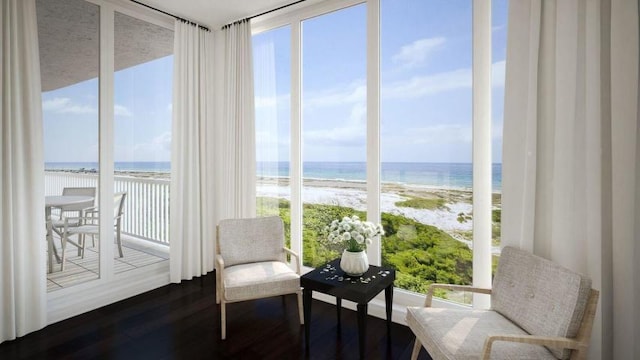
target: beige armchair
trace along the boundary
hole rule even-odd
[[[432,284],[428,291],[424,307],[408,307],[406,316],[407,324],[416,336],[412,359],[416,359],[423,346],[434,360],[453,359],[586,359],[599,293],[592,289],[590,279],[542,258],[512,247],[505,247],[502,252],[491,290],[460,285]],[[467,291],[491,295],[491,310],[485,310],[432,308],[431,303],[434,290],[439,288],[460,291]]]
[[[226,339],[226,304],[236,302],[289,294],[297,294],[300,324],[303,324],[302,303],[302,297],[300,283],[300,275],[301,265],[299,255],[284,247],[284,231],[283,222],[279,216],[258,218],[221,220],[217,228],[216,265],[216,302],[221,305],[221,338]],[[296,270],[292,270],[285,260],[289,254]]]

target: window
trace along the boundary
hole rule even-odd
[[[356,214],[362,219],[366,218],[366,25],[366,4],[362,4],[302,21],[302,128],[303,188],[302,192],[303,210],[303,265],[316,267],[340,256],[341,252],[322,244],[320,238],[326,235],[323,230],[332,220]]]
[[[382,240],[382,263],[397,269],[396,287],[425,294],[430,283],[472,284],[472,257],[471,246],[473,238],[472,189],[473,180],[472,147],[472,1],[412,1],[382,0],[380,30],[381,36],[381,142],[382,220],[387,233]],[[442,291],[438,295],[464,302],[463,294],[446,294]]]
[[[169,229],[169,201],[171,146],[173,44],[173,31],[121,13],[116,11],[114,19],[115,68],[114,81],[114,185],[115,193],[124,193],[120,229],[115,228],[114,268],[115,274],[131,270],[168,259]]]
[[[89,233],[68,232],[70,240],[84,246],[84,254],[67,241],[64,272],[56,259],[52,261],[53,271],[47,274],[48,291],[63,290],[53,294],[54,299],[76,294],[87,287],[68,288],[90,280],[106,286],[122,272],[150,267],[146,279],[168,270],[168,224],[171,118],[173,33],[171,24],[148,15],[145,22],[135,17],[137,12],[100,1],[68,0],[37,0],[37,10],[41,66],[45,160],[45,195],[63,195],[68,188],[91,188],[95,207],[87,206],[81,211],[63,211],[51,206],[53,220],[94,216],[94,219],[82,219],[84,225],[100,224],[98,229],[92,228]],[[99,293],[84,292],[82,297],[69,297],[68,301],[85,300],[82,306],[88,306]],[[53,243],[58,254],[62,251],[62,227],[53,232]],[[116,201],[118,192],[126,192],[122,216]],[[68,311],[55,308],[67,317]]]
[[[256,110],[256,138],[257,202],[256,207],[258,216],[269,216],[278,215],[284,220],[286,243],[290,245],[291,224],[290,151],[290,86],[291,82],[290,77],[291,70],[290,47],[291,30],[289,26],[285,26],[253,36],[254,76],[254,86]]]
[[[100,7],[82,0],[38,0],[37,5],[38,29],[41,63],[42,101],[45,166],[45,196],[63,195],[63,188],[83,187],[98,189],[99,153],[99,43],[99,29]],[[99,246],[86,246],[84,256],[79,256],[78,248],[68,243],[65,250],[65,268],[63,272],[55,256],[52,262],[52,272],[47,274],[47,288],[49,292],[97,279],[101,276]],[[78,211],[62,211],[55,207],[46,207],[52,211],[52,219],[60,223],[66,217],[79,217],[83,215]],[[54,249],[54,254],[62,255],[61,227],[57,227],[58,232],[52,232]],[[94,197],[94,205],[100,205]],[[88,245],[93,245],[91,240],[87,239]]]
[[[493,90],[493,140],[473,133],[474,126],[489,126],[485,115],[473,114],[473,101],[486,101],[478,92],[486,90],[473,83],[473,26],[492,26],[485,23],[488,7],[469,0],[454,1],[386,0],[361,2],[345,0],[330,3],[319,3],[291,13],[253,22],[254,42],[261,44],[263,37],[286,26],[290,39],[290,78],[278,71],[275,78],[292,83],[290,89],[271,91],[278,96],[289,94],[291,117],[289,183],[278,191],[290,195],[291,248],[302,250],[304,265],[314,267],[340,256],[340,252],[322,245],[323,229],[331,220],[353,214],[375,221],[379,217],[387,234],[369,248],[370,263],[394,266],[398,271],[397,286],[404,290],[395,299],[406,304],[418,302],[432,281],[472,284],[474,255],[481,259],[474,264],[481,270],[475,280],[484,282],[489,273],[488,259],[471,251],[474,240],[484,247],[490,242],[486,234],[474,239],[474,205],[480,217],[488,218],[489,210],[477,196],[488,199],[493,195],[493,242],[495,255],[499,244],[501,163],[500,158],[504,61],[506,10],[507,0],[493,1]],[[438,296],[464,303],[472,302],[468,294],[439,292]],[[259,152],[266,153],[265,143],[276,151],[274,142],[261,142],[262,136],[258,133]],[[473,172],[473,153],[480,154],[481,171]],[[493,144],[493,167],[482,151]],[[487,62],[477,62],[477,66],[484,75],[491,71]],[[261,94],[256,93],[256,112],[261,112]],[[493,189],[485,189],[490,172],[493,176]],[[257,129],[264,116],[257,115]],[[475,15],[473,5],[483,7]],[[474,176],[481,180],[474,185]],[[279,138],[278,145],[287,141]]]

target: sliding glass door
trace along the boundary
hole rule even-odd
[[[162,27],[115,11],[114,24],[114,163],[114,274],[133,270],[168,259],[169,231],[169,194],[170,180],[172,100],[173,31]]]
[[[78,226],[86,222],[98,205],[99,139],[99,57],[100,53],[99,32],[100,6],[82,0],[37,0],[37,8],[41,71],[44,148],[45,156],[45,203],[49,224],[47,233],[49,268],[47,276],[47,290],[53,291],[100,278],[101,272],[99,248],[95,242],[95,235],[77,232]],[[45,226],[39,219],[31,219],[39,225]],[[96,234],[99,230],[97,225],[91,231]]]

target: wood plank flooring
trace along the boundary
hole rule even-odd
[[[52,273],[47,273],[47,292],[55,291],[67,287],[72,286],[99,278],[99,264],[98,239],[94,247],[89,239],[84,258],[78,256],[76,247],[72,246],[67,246],[66,251],[65,271],[61,271],[60,264],[56,262]],[[117,274],[164,261],[168,263],[169,255],[169,250],[168,246],[151,244],[147,241],[142,240],[123,234],[123,257],[119,258],[116,244],[114,244],[114,272]],[[58,254],[62,253],[59,237],[55,236],[54,241]]]
[[[358,338],[356,313],[343,308],[341,329],[337,328],[335,306],[314,299],[312,309],[310,352],[306,352],[304,346],[304,328],[298,323],[297,298],[293,295],[229,304],[227,308],[227,340],[220,341],[219,306],[215,304],[215,275],[211,273],[206,276],[179,284],[172,284],[78,316],[49,326],[41,330],[18,339],[0,344],[0,359],[235,359],[358,359]],[[388,338],[384,320],[369,316],[367,324],[366,359],[410,359],[414,336],[407,327],[394,323]],[[430,359],[423,349],[419,359]]]

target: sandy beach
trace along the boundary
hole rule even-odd
[[[472,215],[472,192],[468,190],[451,189],[402,184],[382,183],[380,211],[406,217],[422,223],[434,226],[446,232],[456,239],[471,247],[473,223],[470,219]],[[303,203],[334,205],[353,208],[362,211],[366,211],[366,186],[365,182],[313,179],[305,179],[302,193]],[[257,184],[257,197],[276,197],[290,200],[289,180],[285,178],[259,178]],[[432,209],[417,208],[397,205],[405,201],[416,198],[421,199],[441,200],[440,205]],[[459,214],[464,214],[467,219],[462,219]]]

